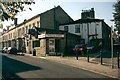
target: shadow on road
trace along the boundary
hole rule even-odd
[[[29,71],[39,70],[43,69],[42,68],[28,64],[23,62],[12,59],[7,57],[3,55],[2,58],[2,75],[4,79],[2,80],[6,79],[4,80],[8,79],[6,80],[10,79],[18,80],[20,78],[17,74],[17,73]],[[16,79],[16,78],[17,78],[18,79]]]

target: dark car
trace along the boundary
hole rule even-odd
[[[87,48],[86,44],[80,44],[82,45],[78,44],[76,45],[75,46],[73,49],[74,52],[82,55],[86,53],[87,52]]]
[[[2,50],[2,53],[6,53],[8,48],[6,47],[5,46]]]
[[[17,48],[11,48],[9,54],[17,54],[18,50],[17,52]]]

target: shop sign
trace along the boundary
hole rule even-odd
[[[64,35],[62,34],[46,34],[45,37],[64,37]]]
[[[58,38],[56,37],[60,38],[63,38],[64,36],[64,34],[42,34],[37,36],[39,37],[37,38],[42,38],[49,37]]]
[[[38,38],[45,38],[45,34],[40,34],[42,35],[38,35]]]

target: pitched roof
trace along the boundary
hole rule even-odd
[[[41,15],[50,11],[54,9],[60,8],[63,12],[64,11],[65,15],[66,13],[70,19],[73,20],[63,9],[59,6],[58,6],[56,7],[55,7],[44,12],[36,15],[29,19],[17,25],[16,27],[18,27],[30,21],[31,20],[36,18],[37,17],[41,16]]]
[[[64,24],[60,24],[62,25],[75,24],[79,23],[83,23],[94,22],[105,21],[102,19],[78,19],[78,20],[68,23]]]

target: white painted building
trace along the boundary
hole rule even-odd
[[[103,39],[104,44],[107,40],[110,41],[109,38],[110,40],[110,27],[103,21],[105,20],[97,19],[80,19],[78,20],[77,20],[73,22],[65,24],[63,24],[59,26],[59,30],[64,30],[62,31],[67,30],[68,30],[68,32],[76,35],[80,35],[82,40],[83,38],[85,40],[85,44],[89,44],[87,43],[92,39],[102,40]]]

